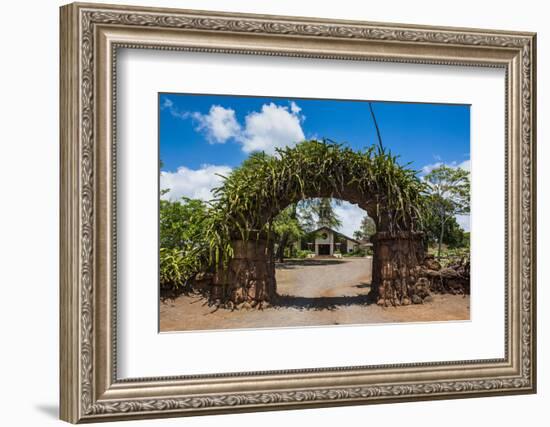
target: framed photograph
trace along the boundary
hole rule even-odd
[[[72,4],[61,7],[61,215],[60,352],[61,418],[72,423],[512,394],[536,392],[536,259],[535,106],[536,36],[530,33],[88,4]]]

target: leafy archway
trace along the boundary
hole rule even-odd
[[[276,292],[275,271],[273,257],[273,219],[290,204],[306,198],[333,197],[356,204],[367,212],[376,223],[377,232],[373,239],[374,247],[372,298],[378,302],[395,304],[411,297],[416,283],[418,268],[424,257],[419,224],[422,218],[424,185],[412,169],[399,165],[396,157],[374,145],[358,152],[337,143],[311,140],[303,142],[295,146],[278,150],[276,155],[254,154],[238,169],[233,171],[215,192],[215,199],[209,223],[210,258],[215,270],[214,279],[209,292],[213,299],[238,303],[248,301],[254,303],[272,300]]]

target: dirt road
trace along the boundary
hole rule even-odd
[[[367,295],[370,289],[372,258],[315,259],[291,261],[278,265],[276,272],[277,286],[278,295],[291,295],[303,297],[323,297]]]
[[[399,307],[382,307],[372,304],[368,305],[366,297],[370,289],[371,271],[371,260],[367,258],[346,258],[341,260],[333,259],[321,259],[289,261],[278,265],[276,273],[278,298],[276,305],[262,310],[241,310],[231,311],[208,306],[203,298],[197,295],[183,296],[160,302],[160,331],[178,331],[245,328],[250,329],[270,327],[289,327],[399,322],[421,322],[469,319],[469,297],[449,295],[435,295],[432,303]]]

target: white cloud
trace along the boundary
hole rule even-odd
[[[183,196],[206,201],[213,199],[211,190],[221,184],[223,180],[219,175],[228,176],[231,171],[231,167],[219,165],[202,165],[200,169],[194,170],[183,166],[178,168],[177,172],[170,172],[162,171],[160,177],[160,189],[169,189],[169,192],[162,197],[167,200],[177,200]]]
[[[422,167],[421,172],[424,175],[428,174],[435,169],[443,165],[443,162],[437,162],[435,163],[429,164]]]
[[[198,112],[193,113],[192,116],[198,123],[197,129],[205,131],[208,141],[212,143],[225,143],[228,139],[238,137],[241,132],[241,127],[237,121],[234,109],[227,108],[217,105],[212,105],[208,114],[204,115]]]
[[[368,213],[356,205],[348,202],[343,201],[340,205],[333,204],[333,208],[335,212],[341,220],[342,224],[338,231],[345,235],[349,237],[353,237],[353,233],[360,228],[362,220]]]
[[[173,116],[177,118],[184,119],[188,118],[190,115],[190,113],[185,111],[180,111],[174,104],[172,100],[168,98],[164,98],[164,100],[161,106],[161,110],[163,110],[167,109],[170,113]]]
[[[264,104],[259,111],[254,111],[246,114],[244,126],[240,124],[233,109],[217,105],[212,105],[207,115],[197,112],[179,111],[171,99],[165,98],[161,108],[168,109],[173,116],[183,119],[192,119],[197,125],[196,130],[203,132],[210,143],[224,143],[231,139],[241,144],[242,150],[246,153],[257,151],[264,151],[269,154],[274,154],[276,149],[294,145],[306,139],[300,123],[305,120],[305,116],[301,114],[302,109],[292,100],[288,106],[279,106],[274,103]]]
[[[269,154],[275,153],[275,149],[287,146],[292,146],[306,138],[300,124],[300,118],[297,114],[285,107],[271,103],[263,105],[260,112],[252,112],[247,115],[245,119],[245,128],[243,132],[237,139],[243,144],[242,148],[244,152],[249,153],[255,151],[264,151]],[[291,110],[300,109],[295,103]]]
[[[302,110],[302,108],[297,105],[294,101],[291,101],[290,104],[290,110],[292,113],[293,114],[298,115]]]
[[[423,166],[421,170],[421,175],[425,175],[429,173],[435,169],[443,165],[452,168],[460,168],[470,172],[470,159],[465,160],[460,163],[456,161],[450,163],[446,163],[439,161],[434,163]]]

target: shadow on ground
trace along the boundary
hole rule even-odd
[[[183,295],[188,296],[194,294],[195,294],[195,292],[191,290],[187,289],[161,289],[159,295],[161,304],[162,303],[166,303],[175,301],[179,296]]]
[[[370,288],[371,286],[371,284],[369,283],[361,283],[357,285],[354,286],[357,288],[362,288],[360,289],[366,288]]]
[[[275,308],[295,308],[307,310],[335,310],[340,307],[346,306],[363,305],[365,306],[373,303],[372,299],[367,295],[346,296],[324,297],[307,297],[288,295],[277,295],[272,305]],[[359,285],[357,287],[367,287],[371,285],[365,284],[365,286]]]

